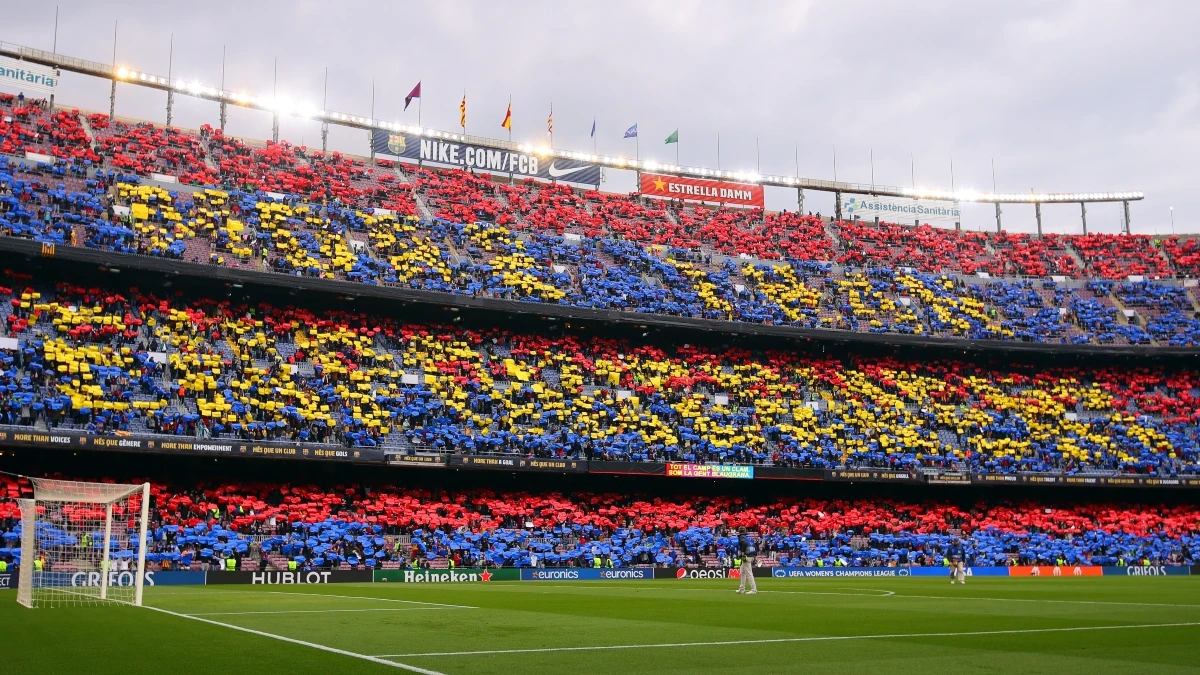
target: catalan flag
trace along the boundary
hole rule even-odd
[[[460,109],[460,125],[465,131],[466,113],[466,109],[467,101],[465,92],[459,107]]]
[[[511,132],[511,102],[510,102],[507,109],[504,119],[501,126]]]
[[[547,123],[548,133],[553,136],[553,108],[551,103],[549,115],[547,119]]]

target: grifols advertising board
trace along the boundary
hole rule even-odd
[[[674,176],[650,173],[641,173],[640,191],[645,196],[692,201],[755,207],[763,208],[764,204],[764,190],[763,185]]]

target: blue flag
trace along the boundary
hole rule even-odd
[[[596,120],[594,119],[590,135],[592,137],[594,137],[596,132]]]
[[[628,128],[624,135],[624,138],[638,137],[637,123],[636,123],[629,128]]]

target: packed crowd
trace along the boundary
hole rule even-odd
[[[7,271],[8,287],[0,287],[0,323],[18,347],[0,354],[0,424],[79,429],[98,434],[131,433],[380,447],[398,453],[505,453],[542,457],[772,464],[803,467],[871,466],[904,469],[966,469],[988,472],[1119,472],[1162,475],[1200,472],[1200,376],[1194,371],[1144,367],[1053,367],[999,363],[852,357],[679,344],[674,346],[572,333],[553,335],[507,330],[416,324],[364,313],[201,299],[129,289],[37,284],[30,276]]]
[[[0,154],[45,153],[57,159],[55,165],[0,159],[0,231],[10,236],[264,271],[580,307],[821,329],[1057,343],[1197,345],[1200,298],[1174,281],[1142,281],[1147,293],[1172,298],[1169,309],[1143,302],[1123,303],[1111,284],[1081,284],[1071,279],[1194,276],[1198,258],[1195,239],[1174,237],[997,234],[858,222],[826,222],[812,215],[695,207],[531,181],[510,185],[465,172],[402,168],[384,160],[373,166],[340,154],[314,152],[285,142],[260,144],[225,136],[207,125],[195,133],[60,109],[50,114],[44,103],[0,94]],[[141,177],[169,173],[184,183],[209,187],[195,193],[140,185]]]
[[[557,232],[563,221],[547,221],[544,206],[530,206],[521,222],[496,215],[500,204],[564,204],[573,198],[611,215],[644,208],[638,200],[591,193],[599,202],[577,197],[566,187],[508,189],[504,201],[480,196],[490,181],[453,172],[422,171],[415,180],[438,215],[431,220],[336,205],[313,206],[300,199],[210,188],[193,193],[168,191],[112,170],[73,174],[69,164],[41,168],[0,159],[0,230],[11,236],[270,272],[570,306],[821,329],[1053,343],[1146,344],[1193,346],[1200,344],[1195,291],[1169,282],[1086,283],[976,279],[926,273],[903,266],[859,268],[801,259],[784,262],[755,261],[657,244],[646,246],[602,230],[603,223],[624,223],[618,215],[588,221],[584,233]],[[1126,287],[1172,299],[1170,307],[1120,300]],[[819,227],[818,221],[793,214],[770,214],[767,220]],[[532,222],[546,229],[540,232],[520,232]],[[476,188],[459,193],[459,177]],[[716,238],[729,243],[740,239],[727,233]],[[494,219],[471,221],[471,213]]]
[[[1159,507],[1108,504],[978,503],[966,508],[949,504],[787,498],[758,502],[731,496],[668,498],[611,494],[503,493],[487,490],[440,492],[354,484],[329,487],[282,484],[169,485],[153,482],[148,561],[155,569],[243,569],[288,568],[392,569],[418,567],[729,566],[736,553],[735,530],[745,526],[759,545],[759,563],[766,566],[945,566],[951,550],[961,549],[971,565],[1137,565],[1194,564],[1200,556],[1200,512],[1191,506]],[[14,499],[29,489],[13,478],[0,475],[0,560],[19,558],[19,518]],[[40,533],[47,540],[66,547],[80,546],[79,536],[60,526]],[[138,504],[114,512],[116,528],[133,528]],[[89,545],[100,545],[102,535],[89,536]]]

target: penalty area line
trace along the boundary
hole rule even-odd
[[[620,650],[768,644],[911,638],[980,636],[1115,630],[1200,626],[1200,622],[1096,626],[956,632],[802,637],[671,643],[620,645],[517,649],[414,653],[379,655],[375,658],[449,657],[462,656],[563,652]]]
[[[244,611],[228,612],[196,612],[188,616],[225,616],[258,615],[303,614],[343,613],[366,612],[396,612],[419,611],[443,611],[457,608],[449,607],[408,607],[404,608],[375,608],[341,609],[297,610]]]
[[[281,641],[335,654],[354,658],[416,673],[423,675],[446,675],[441,672],[422,668],[379,657],[352,652],[284,636],[191,615],[179,613],[152,606],[143,606],[147,609],[176,617],[204,623]]]

